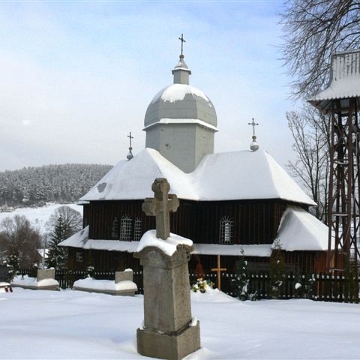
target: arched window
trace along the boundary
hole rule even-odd
[[[220,236],[219,243],[222,244],[232,244],[233,240],[233,221],[229,216],[225,216],[221,218],[220,223]]]
[[[129,215],[125,215],[121,217],[120,228],[120,240],[125,241],[131,241],[132,231],[132,220],[130,216]]]
[[[141,237],[142,233],[142,222],[140,218],[135,218],[134,225],[134,241],[139,241]]]

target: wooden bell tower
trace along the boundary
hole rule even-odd
[[[359,199],[360,179],[359,175],[360,155],[359,143],[360,139],[359,117],[360,105],[360,50],[334,54],[331,60],[331,75],[329,87],[308,101],[328,117],[330,154],[330,165],[328,215],[329,232],[327,266],[328,270],[343,270],[350,261],[357,267],[359,260],[359,239],[360,233],[359,218],[360,208]]]

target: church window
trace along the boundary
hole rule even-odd
[[[141,237],[142,233],[142,222],[140,218],[135,218],[134,225],[134,241],[139,241]]]
[[[132,220],[130,216],[129,215],[125,215],[121,217],[120,228],[120,240],[125,241],[131,241],[132,231]]]
[[[233,234],[232,235],[233,229],[233,223],[232,219],[228,216],[225,216],[221,218],[220,223],[220,236],[219,243],[222,244],[232,244],[232,240]]]
[[[115,217],[113,222],[112,225],[112,239],[119,239],[120,231],[120,225],[119,218],[117,217]]]

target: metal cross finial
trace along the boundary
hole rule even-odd
[[[183,38],[183,34],[182,33],[180,38],[179,36],[179,40],[181,41],[181,56],[183,56],[183,46],[184,42],[185,42],[187,41]]]
[[[130,149],[132,146],[132,142],[131,142],[134,137],[131,135],[131,131],[127,137],[130,139]]]
[[[259,125],[259,123],[255,123],[254,118],[252,118],[252,122],[250,123],[248,123],[248,125],[252,125],[253,127],[253,136],[255,136],[255,126],[258,125]]]
[[[128,136],[127,134],[127,136],[130,140],[129,152],[127,156],[127,159],[130,160],[133,158],[132,149],[132,142],[133,136],[131,135],[131,131]]]

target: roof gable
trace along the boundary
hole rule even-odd
[[[282,249],[286,251],[326,251],[328,248],[328,228],[326,225],[309,213],[302,209],[297,207],[288,207],[284,213],[280,224],[277,236],[274,242],[279,241]]]

